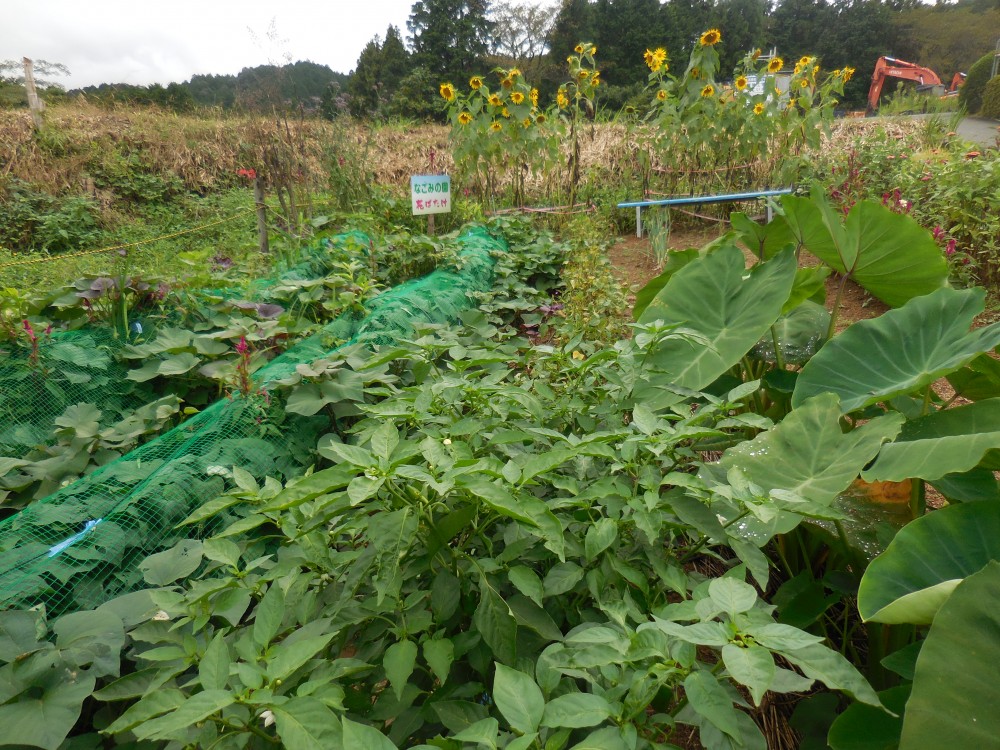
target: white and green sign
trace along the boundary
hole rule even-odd
[[[411,179],[411,202],[413,215],[424,215],[451,212],[451,190],[450,175],[413,175]]]

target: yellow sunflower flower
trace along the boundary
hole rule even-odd
[[[814,77],[818,74],[820,70],[820,66],[819,65],[815,65],[812,69],[812,74]]]
[[[557,99],[556,97],[557,106],[561,108],[566,108],[569,104],[569,100],[564,90],[560,89],[557,93]]]
[[[577,76],[580,81],[584,81],[588,79],[590,75],[590,71],[586,69],[582,69],[578,72]]]
[[[537,107],[539,98],[539,92],[537,88],[532,88],[529,94],[531,100],[533,105]]]
[[[513,87],[514,83],[514,79],[509,76],[501,79],[501,86],[505,89],[509,89]]]
[[[502,130],[502,124],[499,122],[494,120],[491,124],[490,127],[493,132],[498,132]]]
[[[440,85],[439,92],[441,96],[449,102],[453,101],[455,99],[456,95],[454,86],[450,83],[444,83]]]
[[[458,115],[458,121],[462,126],[467,125],[473,120],[472,115],[468,112],[464,111]]]
[[[545,115],[541,113],[539,113],[536,118],[535,122],[540,125],[544,123],[547,119]]]
[[[526,128],[530,127],[533,121],[530,117],[526,117],[522,120],[522,124],[524,128]]]
[[[792,109],[795,108],[796,104],[796,99],[794,98],[790,98],[788,102],[787,107],[788,109]]]
[[[798,64],[801,66],[806,66],[810,64],[813,58],[809,56],[804,56],[800,58]]]
[[[765,105],[762,103],[756,103],[753,109],[754,114],[760,116],[765,110]]]
[[[478,90],[482,88],[483,84],[483,79],[479,76],[473,76],[469,81],[470,88],[474,90]]]
[[[488,103],[492,106],[497,107],[502,106],[502,100],[499,95],[494,93],[490,95],[488,99]]]
[[[501,115],[505,118],[509,118],[512,116],[506,106],[501,111]]]
[[[738,91],[744,91],[748,87],[749,83],[747,77],[743,75],[741,75],[736,78],[734,83],[735,87]]]
[[[773,57],[770,61],[766,70],[770,73],[775,73],[780,71],[784,66],[784,61],[779,57]]]
[[[658,100],[662,101],[666,100],[667,96],[667,92],[666,91],[661,89],[657,91],[656,96]]]
[[[525,96],[521,91],[516,91],[512,93],[510,98],[513,104],[518,105],[522,104],[525,100]]]
[[[595,71],[591,79],[591,84],[595,87],[599,86],[601,82],[600,79],[600,71]]]
[[[846,82],[850,80],[853,76],[855,72],[855,69],[850,67],[845,67],[843,70],[843,80]]]
[[[584,52],[584,48],[583,44],[577,44],[574,49],[574,51],[578,54],[583,54]]]
[[[701,97],[708,98],[714,96],[715,91],[713,85],[709,84],[702,89],[701,93]]]
[[[701,46],[713,46],[721,41],[721,32],[717,29],[710,29],[702,34],[699,41]]]
[[[809,87],[810,85],[809,81],[806,79],[802,79],[799,84],[801,89],[802,88],[804,89]]]
[[[508,78],[515,79],[522,75],[520,69],[516,68],[511,68],[508,72]]]

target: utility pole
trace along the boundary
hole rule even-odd
[[[31,59],[25,57],[23,59],[25,86],[27,94],[28,105],[32,115],[34,126],[36,130],[41,129],[43,123],[41,114],[44,108],[44,104],[38,95],[33,72],[33,64]]]

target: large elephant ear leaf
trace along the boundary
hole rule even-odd
[[[894,213],[880,203],[868,200],[859,202],[852,208],[843,225],[821,192],[814,191],[812,200],[785,196],[782,202],[787,220],[800,244],[837,271],[850,277],[873,295],[891,306],[901,306],[914,297],[928,294],[947,285],[948,269],[944,256],[931,235],[910,217]]]
[[[822,347],[800,372],[792,399],[793,408],[818,394],[830,391],[840,395],[842,412],[847,413],[896,396],[917,391],[963,366],[981,354],[1000,344],[1000,323],[969,331],[976,315],[984,309],[985,292],[981,289],[959,290],[944,288],[924,296],[913,299],[901,308],[889,311],[875,319],[857,322]]]
[[[1000,468],[1000,398],[994,398],[951,409],[942,410],[907,422],[896,441],[883,447],[877,461],[861,476],[867,481],[898,481],[917,477],[930,481],[937,480],[949,474],[968,472],[980,464],[984,468],[995,470]]]
[[[900,747],[906,750],[937,750],[941,748],[994,748],[1000,735],[1000,713],[995,709],[1000,701],[1000,690],[996,677],[996,666],[1000,661],[1000,616],[995,603],[1000,600],[1000,563],[991,561],[960,584],[938,613],[918,656],[912,693],[906,705]]]
[[[816,505],[830,506],[838,495],[848,488],[863,468],[878,452],[883,443],[896,437],[902,423],[902,415],[890,414],[877,418],[848,433],[843,433],[840,424],[841,409],[835,394],[822,394],[811,399],[788,414],[785,419],[769,431],[726,451],[721,460],[722,466],[728,470],[737,469],[750,481],[767,491],[778,489],[793,493]],[[786,514],[770,531],[783,534],[794,526],[792,515]]]
[[[1000,505],[988,501],[948,506],[916,519],[902,528],[881,555],[872,561],[863,575],[858,594],[858,610],[864,620],[893,624],[904,623],[923,625],[931,623],[938,611],[962,580],[976,572],[992,560],[1000,560]]]
[[[795,257],[790,249],[748,271],[742,250],[731,244],[690,263],[673,275],[640,316],[639,322],[648,323],[659,320],[680,326],[696,334],[698,340],[678,337],[665,340],[651,356],[652,364],[678,385],[697,390],[709,385],[744,356],[778,318],[791,291],[796,269]]]

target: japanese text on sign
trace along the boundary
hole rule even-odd
[[[411,194],[412,214],[419,215],[451,212],[451,192],[450,175],[413,175],[411,179]]]

